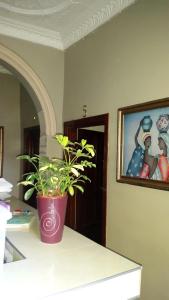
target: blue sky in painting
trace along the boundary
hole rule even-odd
[[[147,111],[124,114],[124,132],[123,139],[124,137],[123,159],[123,175],[125,175],[127,170],[128,165],[130,161],[132,154],[135,148],[135,135],[140,123],[140,122],[144,116],[150,116],[153,122],[152,129],[151,127],[152,141],[152,145],[150,150],[151,154],[156,155],[160,154],[158,144],[158,137],[159,133],[156,126],[156,122],[161,114],[169,114],[169,107],[163,107],[165,108],[160,108],[148,110]],[[142,141],[143,132],[142,128],[138,137],[138,141],[144,149],[144,145]]]

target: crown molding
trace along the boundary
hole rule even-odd
[[[12,20],[8,18],[2,17],[0,17],[0,34],[9,36],[14,37],[20,39],[26,40],[31,42],[40,44],[56,48],[60,50],[64,50],[63,47],[62,41],[59,32],[56,32],[52,30],[45,29],[40,27],[27,24],[23,22]]]
[[[92,17],[87,20],[80,26],[68,36],[66,38],[62,39],[63,47],[65,49],[66,49],[87,35],[92,32],[97,28],[105,23],[111,19],[111,18],[120,13],[126,8],[137,1],[138,0],[118,0],[114,1],[110,1],[110,3],[101,9],[96,12]]]
[[[65,1],[61,1],[63,2],[52,7],[48,7],[39,9],[33,9],[31,3],[31,1],[29,5],[28,4],[29,8],[23,8],[16,5],[13,5],[0,1],[0,8],[5,9],[5,10],[19,14],[26,15],[38,15],[42,16],[44,15],[48,15],[60,12],[61,11],[64,9],[66,9],[70,6],[71,6],[73,2],[68,0],[64,0]]]
[[[30,25],[26,23],[14,20],[4,17],[0,16],[0,34],[9,36],[21,39],[51,47],[56,48],[60,50],[64,50],[84,37],[95,30],[100,26],[111,19],[113,17],[132,4],[138,0],[111,0],[106,6],[101,9],[97,10],[93,15],[93,16],[89,18],[78,27],[66,35],[62,34],[61,32],[57,32],[53,30],[49,30],[45,28],[38,26]],[[63,1],[63,5],[68,5],[67,1]],[[72,0],[69,3],[78,4]]]

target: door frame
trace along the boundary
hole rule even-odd
[[[109,115],[108,113],[106,114],[98,115],[90,117],[85,117],[85,118],[68,121],[64,122],[64,134],[68,136],[70,139],[70,132],[72,133],[73,131],[73,139],[77,139],[77,133],[79,128],[90,127],[99,126],[103,125],[104,127],[104,151],[103,172],[103,185],[102,210],[102,218],[103,222],[102,229],[102,245],[105,246],[106,244],[106,220],[107,200],[107,170],[108,150],[108,123]],[[71,199],[74,209],[71,209],[72,214],[71,223],[71,227],[76,230],[76,228],[75,213],[73,214],[73,210],[75,212],[76,210],[76,206],[75,199]]]

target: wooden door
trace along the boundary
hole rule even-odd
[[[35,154],[39,154],[39,149],[40,131],[40,126],[36,126],[32,127],[26,128],[24,130],[24,154],[28,154],[28,155],[32,156]],[[33,171],[35,171],[34,170],[32,166],[28,161],[24,160],[23,163],[23,174]],[[34,192],[30,199],[27,201],[25,202],[32,206],[36,208],[37,206],[36,196],[36,192]],[[27,188],[27,187],[25,187],[23,188],[23,192],[24,194]]]
[[[76,199],[76,203],[77,207],[76,209],[77,213],[76,220],[77,225],[76,226],[76,230],[80,233],[89,238],[100,244],[101,244],[102,240],[102,209],[103,187],[103,161],[104,139],[104,133],[100,132],[83,129],[78,129],[78,140],[80,141],[82,138],[87,140],[88,143],[94,145],[96,150],[96,154],[94,158],[93,157],[93,161],[96,165],[96,168],[87,169],[85,173],[91,180],[91,182],[86,182],[84,186],[84,193],[77,192]]]
[[[102,200],[97,202],[95,205],[95,211],[99,212],[97,216],[101,215],[100,222],[98,216],[97,223],[97,230],[95,230],[95,239],[100,240],[100,236],[96,233],[100,225],[101,236],[101,240],[100,244],[104,246],[106,245],[106,218],[107,196],[107,165],[108,143],[108,114],[101,115],[95,116],[64,122],[64,134],[68,136],[71,141],[77,140],[78,136],[78,130],[83,128],[97,126],[104,126],[104,138],[103,142],[104,144],[102,148],[103,154],[103,162],[102,167],[100,167],[100,172],[102,175],[102,179],[97,179],[101,181],[99,182],[102,196]],[[78,200],[79,194],[76,194],[72,197],[69,196],[65,224],[75,230],[82,232],[87,231],[87,225],[84,231],[84,226],[80,223],[80,219],[79,215],[81,214],[80,210],[82,210],[85,204],[80,201],[78,205]],[[100,206],[100,208],[96,208],[96,205]],[[90,220],[93,218],[90,215]],[[85,223],[88,224],[90,223],[90,221]],[[101,172],[101,168],[103,168],[103,171]],[[87,235],[89,233],[83,233]],[[87,190],[85,187],[85,191]],[[94,226],[94,224],[90,226]],[[90,234],[93,235],[93,233]]]

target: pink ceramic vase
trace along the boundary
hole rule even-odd
[[[66,212],[67,202],[67,195],[63,195],[65,196],[49,197],[41,196],[37,196],[37,205],[40,224],[40,232],[41,240],[42,242],[51,244],[60,242],[62,238],[64,226]]]

